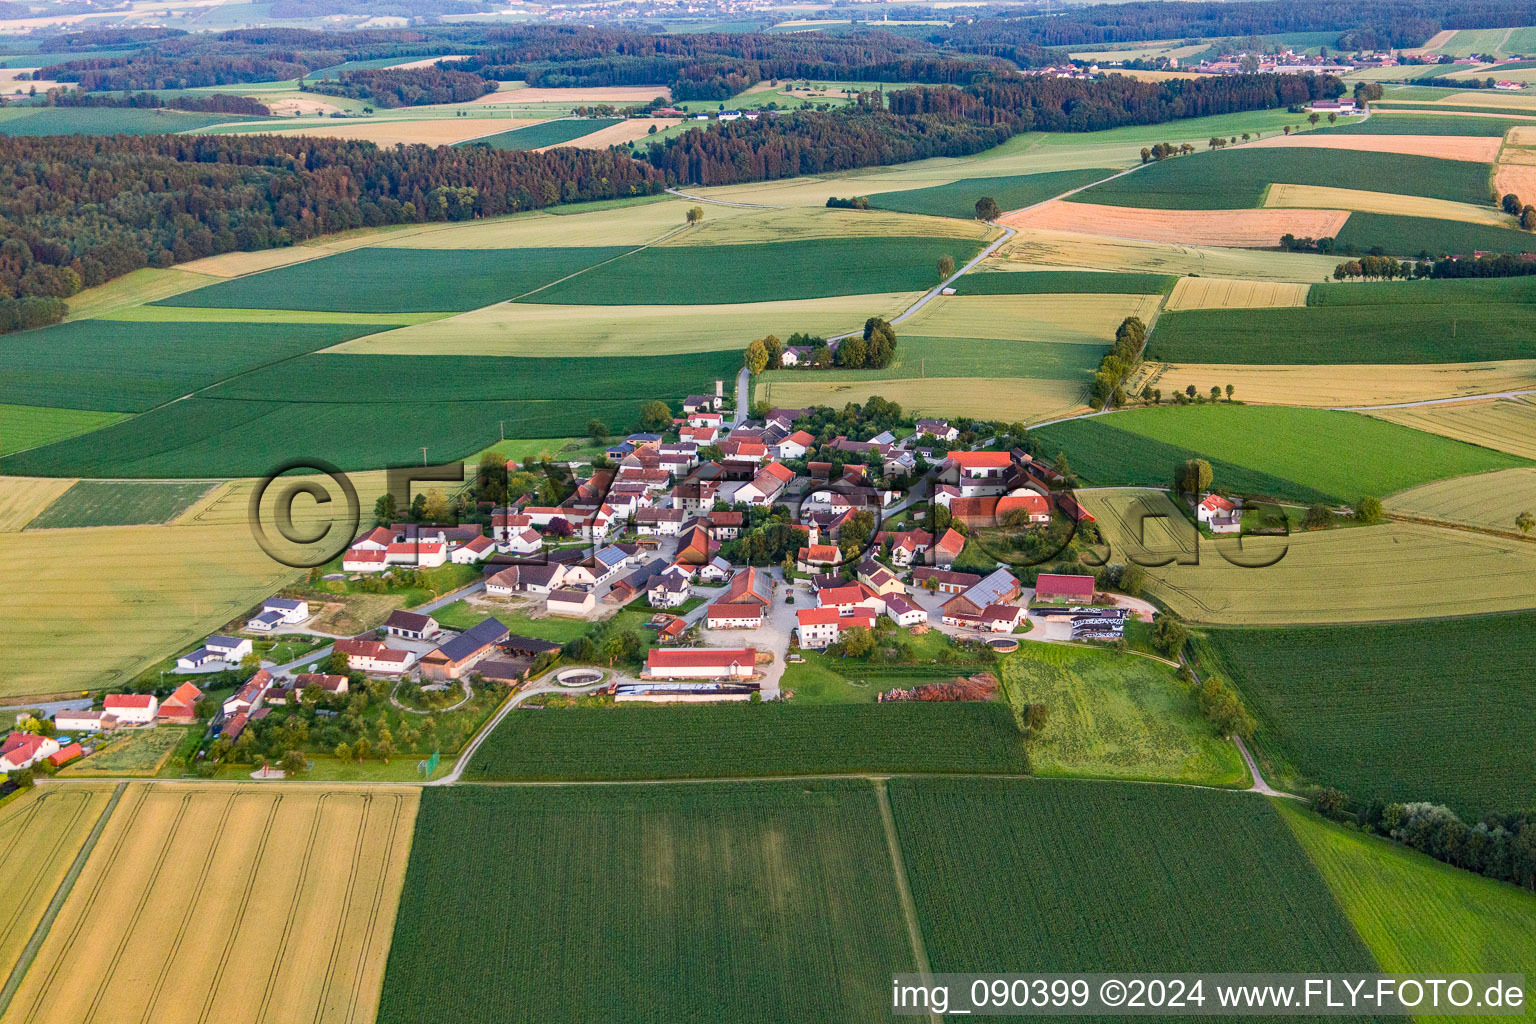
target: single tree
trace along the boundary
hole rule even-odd
[[[291,749],[285,752],[278,766],[284,773],[285,778],[293,778],[306,770],[308,766],[308,760],[301,750]]]
[[[1522,535],[1529,535],[1536,527],[1536,514],[1529,510],[1525,510],[1516,516],[1515,525]]]
[[[1536,206],[1526,205],[1522,210],[1520,220],[1520,225],[1522,229],[1529,230],[1536,230]]]
[[[649,430],[657,430],[670,426],[672,422],[672,411],[666,402],[659,400],[652,400],[643,404],[640,411],[641,426]]]
[[[984,196],[977,200],[974,206],[976,218],[984,221],[991,222],[997,219],[1001,212],[994,198],[990,196]]]
[[[1523,209],[1523,204],[1518,195],[1511,193],[1506,193],[1502,198],[1501,205],[1504,212],[1512,216],[1519,216]]]
[[[1365,524],[1376,524],[1384,521],[1384,512],[1382,504],[1378,498],[1371,496],[1363,496],[1356,500],[1354,511],[1354,519]]]
[[[399,516],[396,499],[392,493],[386,492],[376,500],[374,512],[375,525],[382,526],[391,525],[397,521]]]
[[[1307,119],[1309,123],[1314,126],[1320,121],[1320,115],[1315,112],[1309,114]]]
[[[588,435],[595,444],[600,445],[605,443],[609,433],[609,427],[598,418],[591,418],[587,425],[587,429]]]
[[[1193,400],[1197,392],[1196,386],[1192,384],[1188,384],[1185,390],[1186,395]]]
[[[437,488],[433,488],[426,492],[424,507],[425,521],[435,523],[445,523],[451,519],[453,513],[451,504],[442,490]]]
[[[1218,386],[1212,386],[1210,392],[1210,398],[1213,403],[1219,401],[1221,394],[1221,388]]]
[[[1230,403],[1233,399],[1235,388],[1232,384],[1225,385],[1225,396]]]
[[[946,280],[955,272],[955,262],[953,257],[947,253],[939,257],[937,261],[937,270],[940,283]]]
[[[750,373],[754,376],[762,373],[766,368],[769,360],[769,356],[763,339],[759,338],[753,340],[748,346],[745,352],[745,363]]]
[[[1176,486],[1181,493],[1198,495],[1207,492],[1213,483],[1213,472],[1210,463],[1204,459],[1194,458],[1186,461],[1179,466],[1176,475]]]
[[[692,226],[696,225],[702,221],[704,214],[702,207],[698,206],[692,206],[686,213],[686,221],[687,225]]]
[[[1337,113],[1331,112],[1328,115],[1328,120],[1330,124],[1336,123],[1338,119]]]
[[[1332,511],[1325,503],[1315,503],[1309,507],[1304,515],[1302,525],[1307,529],[1312,530],[1323,529],[1332,525],[1334,516]]]

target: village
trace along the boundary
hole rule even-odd
[[[180,724],[207,729],[198,755],[227,752],[253,724],[302,706],[343,708],[363,680],[379,686],[399,708],[401,685],[440,708],[464,705],[483,687],[573,689],[624,703],[764,701],[793,698],[785,671],[811,653],[848,655],[902,635],[942,634],[946,643],[983,645],[1002,655],[1027,642],[1122,644],[1130,621],[1152,622],[1154,605],[1106,588],[1089,568],[1049,572],[1039,559],[1011,561],[1009,549],[1092,530],[1093,521],[1053,466],[994,436],[972,450],[961,446],[961,432],[947,421],[923,419],[858,440],[840,434],[820,441],[806,428],[817,410],[771,409],[752,421],[727,409],[721,383],[715,395],[690,396],[668,433],[635,433],[614,444],[558,504],[540,505],[531,493],[490,509],[486,524],[399,523],[365,528],[323,578],[359,582],[450,565],[474,568],[479,578],[416,609],[395,609],[377,627],[347,637],[315,631],[317,602],[287,590],[177,658],[163,679],[182,679],[166,697],[134,691],[59,706],[48,728],[20,728],[6,738],[0,770],[58,769],[125,731]],[[602,649],[517,634],[500,620],[590,622],[594,630],[643,609],[644,643],[618,636]],[[1194,521],[1211,535],[1241,531],[1243,510],[1229,498],[1211,492],[1190,505]],[[274,641],[307,633],[310,641],[285,662],[264,660]],[[197,684],[232,679],[232,692],[213,694]],[[450,628],[433,616],[443,607],[463,610]],[[880,699],[912,699],[912,691],[897,688]]]

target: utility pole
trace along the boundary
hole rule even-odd
[[[421,449],[423,453],[423,466],[425,467],[427,464],[427,447],[422,445]]]

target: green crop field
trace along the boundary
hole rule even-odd
[[[430,1018],[477,1024],[518,1020],[554,1024],[605,1020],[643,1022],[749,1020],[766,1022],[869,1021],[887,1015],[891,973],[916,969],[874,789],[860,780],[779,783],[553,788],[457,787],[423,793],[378,1013],[379,1024],[413,1024]]]
[[[1308,291],[1307,302],[1308,306],[1379,306],[1457,304],[1485,307],[1490,304],[1530,305],[1536,302],[1536,275],[1522,277],[1439,279],[1361,283],[1315,284]]]
[[[1486,118],[1391,112],[1383,114],[1379,112],[1366,120],[1318,130],[1328,134],[1436,135],[1442,136],[1501,137],[1511,128],[1531,123],[1526,121],[1490,116]]]
[[[1378,247],[1388,254],[1399,256],[1466,254],[1476,251],[1519,253],[1536,251],[1536,236],[1520,230],[1474,224],[1466,222],[1400,215],[1354,212],[1336,237],[1337,244],[1354,252],[1364,253]]]
[[[468,141],[459,145],[485,145],[492,149],[520,151],[559,145],[573,141],[597,131],[622,122],[623,118],[608,118],[586,119],[565,118],[543,122]]]
[[[1275,800],[1276,807],[1332,891],[1343,910],[1384,971],[1400,973],[1525,973],[1536,960],[1536,895],[1439,862],[1383,838],[1373,837],[1323,820],[1288,801]],[[1415,1015],[1415,1021],[1454,1021],[1466,1018]]]
[[[768,372],[760,379],[770,383],[863,381],[920,378],[967,378],[978,377],[1080,380],[1086,383],[1099,364],[1105,349],[1094,345],[1061,342],[1017,341],[977,338],[900,337],[896,361],[885,369],[780,370]]]
[[[1258,746],[1280,773],[1339,788],[1357,799],[1431,800],[1473,817],[1492,810],[1511,811],[1536,806],[1536,752],[1527,740],[1536,726],[1536,679],[1529,668],[1536,653],[1536,613],[1514,614],[1376,625],[1210,630],[1206,642],[1215,660],[1238,685],[1259,722]]]
[[[464,311],[511,299],[631,250],[629,246],[595,246],[503,249],[428,249],[364,247],[211,285],[154,304],[163,306],[255,309],[259,308],[349,312],[421,312]]]
[[[436,464],[475,454],[497,439],[504,428],[508,437],[566,437],[584,432],[589,419],[598,418],[617,431],[636,425],[644,396],[623,400],[578,401],[561,399],[445,402],[297,402],[194,398],[174,403],[86,435],[11,456],[5,463],[8,473],[43,476],[148,477],[189,478],[263,476],[295,457],[319,457],[345,470],[421,464],[421,444],[428,444],[428,458]]]
[[[959,267],[980,251],[980,243],[966,239],[900,236],[817,239],[776,243],[747,243],[716,246],[650,247],[529,296],[525,301],[546,304],[628,305],[740,303],[794,299],[806,299],[879,292],[922,291],[938,285],[936,263],[941,255],[950,255]]]
[[[1536,305],[1486,302],[1415,303],[1410,300],[1397,305],[1338,305],[1232,310],[1214,309],[1171,312],[1160,317],[1148,348],[1148,358],[1173,362],[1269,364],[1356,364],[1431,363],[1536,358]],[[1362,293],[1372,292],[1377,285],[1348,286]]]
[[[954,284],[958,295],[1082,293],[1097,294],[1161,294],[1171,289],[1178,278],[1171,275],[1077,271],[1010,271],[1006,272],[975,272],[964,275]]]
[[[1028,971],[1373,971],[1375,963],[1334,902],[1328,889],[1271,805],[1254,795],[1158,785],[1064,780],[892,780],[888,787],[930,963],[935,972],[994,972],[999,964],[1028,964]]]
[[[1383,182],[1392,182],[1392,189],[1401,194],[1487,205],[1489,197],[1489,166],[1481,163],[1397,154],[1309,148],[1260,148],[1201,153],[1162,161],[1071,196],[1068,201],[1166,209],[1244,209],[1262,206],[1266,184],[1281,183],[1379,191]]]
[[[213,486],[209,482],[105,481],[82,480],[77,482],[29,523],[28,529],[70,528],[157,524],[168,522],[184,511]]]
[[[1024,772],[1027,768],[1024,743],[1007,708],[999,703],[840,705],[799,706],[771,703],[759,705],[648,707],[519,711],[509,715],[476,751],[467,779],[614,779],[693,778],[762,774],[781,775],[864,772]]]
[[[1037,174],[968,178],[942,185],[903,191],[879,193],[869,197],[870,207],[897,212],[966,218],[975,217],[975,203],[980,197],[991,196],[1001,211],[1015,210],[1053,198],[1067,191],[1093,183],[1114,174],[1116,170],[1098,168],[1055,171]]]
[[[0,401],[102,411],[134,412],[152,408],[244,371],[371,333],[376,327],[338,324],[144,323],[91,320],[71,322],[0,338]]]
[[[1141,656],[1026,642],[1021,651],[1003,661],[1003,693],[1018,706],[1043,702],[1050,716],[1042,733],[1030,743],[1031,770],[1038,775],[1084,775],[1189,782],[1219,785],[1247,785],[1248,777],[1235,746],[1220,737],[1199,712],[1186,685],[1179,681],[1170,667]]]
[[[81,134],[111,134],[142,135],[186,132],[216,124],[252,120],[243,116],[224,113],[200,113],[147,108],[69,107],[18,108],[0,121],[0,135],[31,136]]]
[[[92,431],[120,419],[120,415],[115,413],[16,405],[0,405],[0,457]]]
[[[1287,407],[1222,404],[1138,409],[1052,425],[1030,432],[1040,452],[1066,451],[1075,472],[1086,482],[1096,486],[1129,485],[1168,486],[1177,464],[1196,455],[1211,461],[1216,486],[1236,492],[1307,501],[1329,498],[1349,502],[1362,495],[1382,496],[1432,480],[1527,464],[1517,457],[1407,428],[1383,430],[1384,421],[1353,413]]]

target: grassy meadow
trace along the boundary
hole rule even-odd
[[[115,481],[80,480],[28,523],[28,529],[84,528],[90,527],[163,524],[177,517],[211,489],[211,482]]]
[[[1030,756],[1033,775],[1086,776],[1190,782],[1212,785],[1246,785],[1249,778],[1235,747],[1217,734],[1199,712],[1188,689],[1169,666],[1136,655],[1026,642],[1019,653],[1007,657],[1002,664],[1002,687],[1005,697],[1022,711],[1024,705],[1043,702],[1049,710],[1049,721],[1041,734],[1030,741]]]
[[[118,413],[19,405],[0,405],[0,457],[90,432],[122,418]]]
[[[1000,963],[1028,963],[1031,971],[1373,971],[1376,964],[1276,811],[1260,796],[1180,787],[1066,780],[891,780],[891,804],[931,965],[936,972],[991,972]]]
[[[1536,727],[1536,677],[1528,670],[1536,643],[1536,614],[1525,613],[1375,625],[1208,630],[1204,642],[1216,664],[1236,683],[1260,724],[1257,744],[1274,769],[1286,777],[1335,786],[1358,799],[1425,800],[1450,805],[1470,819],[1491,811],[1517,810],[1536,804],[1536,755],[1522,739]]]
[[[887,1012],[891,972],[916,969],[873,785],[846,780],[635,787],[457,787],[424,792],[377,1018],[383,1024],[404,1024],[442,1013],[469,1024],[519,1019],[548,1022],[716,1020],[724,1016],[771,1022],[870,1020]]]
[[[942,185],[876,194],[869,197],[870,207],[902,213],[968,218],[975,217],[975,203],[982,197],[992,197],[1000,210],[1011,211],[1053,198],[1069,190],[1085,186],[1114,174],[1115,170],[1106,168],[1085,168],[1024,175],[966,178]]]
[[[759,705],[689,705],[519,711],[509,714],[477,750],[465,777],[490,780],[703,778],[745,775],[795,775],[867,772],[1022,772],[1028,769],[1023,740],[1008,709],[998,703],[971,704],[797,705],[771,703]]]

